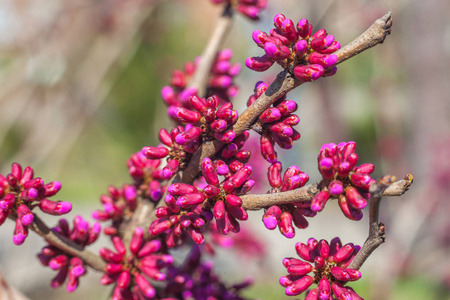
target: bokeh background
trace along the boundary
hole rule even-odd
[[[159,91],[168,82],[171,72],[201,54],[221,9],[206,0],[179,0],[175,1],[137,0],[62,1],[52,0],[1,0],[0,5],[0,173],[7,174],[13,161],[34,167],[36,175],[47,181],[58,180],[64,184],[58,199],[72,202],[74,207],[69,219],[78,214],[88,217],[93,209],[99,208],[99,197],[110,184],[118,186],[130,181],[126,167],[126,158],[146,145],[156,145],[158,128],[170,126]],[[336,76],[303,85],[287,97],[298,102],[301,121],[298,129],[303,136],[292,151],[279,151],[283,165],[296,164],[309,174],[312,182],[319,179],[316,164],[317,151],[323,143],[356,140],[361,162],[373,162],[377,166],[376,175],[391,174],[401,178],[413,172],[415,182],[407,195],[384,200],[380,219],[387,225],[387,240],[362,267],[363,279],[351,285],[367,299],[450,299],[450,198],[450,42],[449,1],[391,0],[374,1],[352,0],[269,0],[268,9],[261,14],[261,22],[252,22],[238,15],[224,46],[235,50],[233,61],[243,63],[246,57],[262,54],[251,39],[251,32],[256,29],[267,31],[271,28],[273,14],[282,13],[295,21],[307,17],[316,29],[324,27],[343,44],[348,43],[389,10],[393,11],[393,31],[384,43],[340,65]],[[214,258],[218,273],[231,283],[253,275],[256,282],[246,294],[250,297],[264,299],[287,299],[277,279],[286,273],[281,261],[284,257],[295,256],[294,244],[312,237],[330,239],[339,235],[343,242],[364,243],[368,230],[366,217],[358,223],[347,220],[341,213],[336,203],[332,203],[317,217],[312,219],[308,230],[298,231],[294,239],[286,240],[277,231],[267,232],[261,222],[262,212],[251,213],[246,227],[266,248],[261,254],[248,257],[232,249],[222,250]],[[32,233],[23,246],[15,246],[11,243],[13,224],[8,220],[0,229],[0,266],[7,281],[32,299],[106,299],[110,290],[97,284],[101,275],[91,272],[74,294],[66,294],[63,288],[54,291],[48,285],[55,272],[41,266],[34,254],[45,244]],[[244,67],[237,81],[241,91],[234,101],[242,111],[256,81],[273,79],[279,70],[258,74]],[[58,218],[50,217],[45,220],[53,227]],[[93,249],[110,244],[102,239]],[[259,173],[264,175],[267,167],[263,165]]]

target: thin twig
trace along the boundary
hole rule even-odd
[[[243,202],[242,207],[247,210],[257,210],[275,205],[279,205],[293,203],[304,202],[312,200],[312,199],[319,190],[320,183],[318,184],[311,184],[298,189],[284,192],[270,194],[248,195],[239,196]],[[405,179],[394,182],[383,191],[383,196],[399,196],[404,194],[408,189],[412,181],[408,179],[411,175],[409,174]]]
[[[388,175],[381,178],[378,182],[371,185],[369,190],[370,194],[369,213],[369,234],[363,246],[352,261],[348,268],[353,269],[359,269],[374,250],[378,248],[385,240],[385,225],[381,222],[379,222],[379,208],[381,200],[388,188],[393,185],[394,177]],[[404,181],[404,191],[406,191],[412,183],[412,175],[408,174],[403,181]],[[389,190],[387,194],[392,194]]]
[[[218,20],[215,28],[201,56],[201,59],[197,67],[194,75],[188,85],[190,88],[194,88],[197,90],[197,94],[202,98],[206,93],[206,89],[211,69],[216,57],[218,52],[230,29],[232,24],[233,11],[230,4],[226,5],[222,14]]]
[[[52,245],[66,253],[80,258],[89,266],[94,269],[98,271],[104,272],[106,264],[106,262],[102,260],[100,256],[95,254],[81,246],[75,243],[71,240],[65,237],[60,235],[52,230],[36,215],[34,215],[34,222],[28,227],[42,237],[51,245]]]

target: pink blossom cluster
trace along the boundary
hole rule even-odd
[[[225,4],[229,5],[230,4],[239,12],[252,20],[259,20],[259,16],[262,10],[264,10],[267,6],[267,4],[268,0],[239,0],[235,1],[231,0],[209,0],[212,2],[218,4]]]
[[[311,209],[316,212],[322,210],[329,198],[337,198],[340,207],[345,216],[352,220],[360,220],[363,215],[362,210],[367,204],[367,200],[370,196],[368,191],[371,184],[376,181],[369,176],[374,170],[374,164],[368,163],[356,167],[358,156],[355,152],[356,143],[351,141],[346,143],[342,142],[337,145],[333,143],[326,144],[322,146],[318,156],[318,167],[323,179],[323,189],[312,199]]]
[[[293,73],[295,77],[302,81],[313,81],[318,79],[323,76],[330,76],[335,74],[338,57],[332,53],[340,49],[340,43],[334,40],[334,36],[328,35],[325,29],[320,29],[312,35],[312,27],[307,19],[301,19],[295,26],[293,21],[281,14],[277,14],[274,18],[274,24],[275,28],[271,29],[270,34],[259,30],[255,30],[252,35],[253,40],[260,48],[264,49],[265,54],[260,57],[248,57],[245,63],[247,67],[255,71],[261,72],[266,70],[272,66],[275,62],[283,67]]]
[[[300,118],[294,114],[298,107],[295,101],[286,100],[285,96],[279,99],[270,107],[261,114],[258,119],[260,128],[258,129],[261,136],[260,141],[261,153],[264,158],[271,163],[277,162],[277,153],[274,148],[275,143],[284,149],[291,149],[294,141],[300,139],[301,135],[293,126],[297,125],[300,121]],[[265,82],[260,81],[255,84],[254,94],[250,96],[247,102],[247,107],[252,104],[267,90],[268,86]]]
[[[305,217],[313,217],[317,214],[310,208],[312,202],[298,202],[298,203],[278,205],[273,205],[266,209],[263,218],[263,222],[266,228],[272,230],[278,226],[281,233],[288,238],[293,238],[295,235],[295,230],[293,224],[299,229],[303,229],[308,226],[308,222]],[[300,170],[298,166],[290,166],[284,173],[283,177],[281,177],[282,170],[282,166],[280,162],[275,162],[269,167],[268,174],[269,182],[272,188],[271,193],[283,192],[299,188],[305,185],[309,179],[308,175]]]
[[[21,165],[17,163],[12,163],[11,172],[5,176],[0,173],[0,225],[3,224],[7,217],[11,215],[16,216],[15,221],[16,222],[13,238],[14,245],[22,245],[28,235],[28,227],[33,223],[34,217],[32,210],[35,207],[39,207],[42,212],[53,215],[62,215],[71,211],[72,207],[71,203],[67,202],[51,200],[47,198],[53,196],[61,189],[61,182],[55,181],[45,184],[42,178],[38,177],[34,178],[34,170],[30,167],[26,167],[23,171]]]
[[[46,245],[37,255],[42,265],[50,267],[53,270],[58,271],[57,275],[51,280],[51,288],[57,288],[64,284],[64,283],[68,277],[66,289],[69,292],[74,292],[79,285],[79,278],[87,273],[87,267],[83,261],[78,257],[68,254],[52,245]],[[51,230],[70,240],[77,245],[83,248],[95,242],[98,238],[101,231],[100,223],[94,223],[92,226],[80,216],[76,216],[73,221],[73,226],[71,230],[66,219],[60,219],[58,225]]]
[[[238,75],[241,69],[241,65],[238,63],[231,63],[231,59],[234,53],[229,49],[224,49],[218,53],[211,69],[208,82],[206,89],[206,97],[215,95],[223,102],[229,102],[231,98],[235,97],[238,91],[237,86],[233,83],[234,78]],[[191,108],[189,101],[190,97],[197,94],[197,89],[188,86],[189,81],[193,75],[202,57],[198,57],[194,63],[190,62],[186,63],[184,67],[184,71],[176,70],[172,73],[170,86],[164,86],[161,91],[162,98],[168,107],[172,106],[190,108]]]
[[[248,287],[253,282],[249,279],[244,282],[228,286],[213,272],[213,264],[210,262],[201,262],[201,252],[199,246],[193,246],[184,263],[177,267],[173,266],[168,266],[167,279],[167,284],[164,290],[164,294],[168,297],[163,300],[191,300],[189,299],[204,300],[223,299],[232,300],[246,300],[240,293],[243,289]]]
[[[173,263],[173,258],[171,255],[159,253],[162,246],[160,240],[145,241],[143,229],[138,227],[134,232],[130,244],[128,253],[121,238],[115,235],[112,239],[115,251],[105,248],[100,248],[100,255],[107,263],[104,274],[101,279],[101,284],[106,285],[116,283],[112,296],[113,299],[143,299],[152,298],[156,295],[156,291],[149,279],[157,281],[162,281],[166,279],[166,275],[160,270]]]
[[[312,237],[306,244],[298,243],[295,246],[298,255],[302,260],[294,258],[285,258],[282,264],[286,267],[289,274],[280,278],[280,284],[286,288],[285,293],[290,296],[298,295],[306,291],[313,283],[317,283],[317,287],[309,291],[305,300],[333,299],[333,295],[336,299],[350,299],[357,300],[362,299],[353,289],[344,285],[349,281],[353,281],[357,280],[361,277],[361,273],[357,270],[347,268],[357,253],[360,249],[360,247],[350,243],[343,246],[339,238],[335,238],[329,243],[324,240],[318,241]],[[312,272],[314,275],[307,275]]]

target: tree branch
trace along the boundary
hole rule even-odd
[[[393,192],[388,190],[394,183],[395,177],[388,175],[381,178],[378,182],[371,185],[369,189],[370,194],[369,213],[369,234],[363,246],[352,261],[348,268],[353,269],[360,269],[363,264],[376,248],[378,248],[385,240],[385,225],[381,222],[379,222],[379,209],[382,197],[387,194],[391,194]],[[403,185],[404,189],[402,194],[406,191],[413,182],[413,178],[411,174],[408,174],[403,181],[404,181]]]
[[[231,27],[232,21],[233,11],[230,4],[226,5],[222,14],[219,18],[216,26],[201,56],[201,59],[196,69],[195,73],[190,82],[188,86],[197,90],[197,94],[202,98],[206,93],[206,89],[211,69],[214,62],[217,54]]]
[[[241,114],[232,128],[237,136],[248,130],[255,121],[270,105],[293,89],[304,83],[291,75],[288,71],[285,70],[279,73],[277,77],[268,88],[264,94]],[[387,35],[390,34],[392,23],[391,12],[388,13],[376,21],[362,34],[350,43],[335,53],[338,57],[338,64],[378,44],[383,43]],[[216,141],[202,144],[202,147],[197,150],[186,169],[180,174],[182,182],[189,183],[196,177],[201,167],[201,161],[206,157],[211,157],[223,147],[224,143]]]
[[[101,257],[85,249],[71,240],[65,237],[58,234],[52,230],[35,214],[33,223],[28,227],[42,237],[51,245],[52,245],[66,253],[80,258],[89,266],[94,269],[98,271],[104,272],[106,266],[106,262],[101,259]]]
[[[307,185],[301,188],[289,191],[271,194],[247,195],[240,196],[243,202],[242,207],[247,210],[257,210],[275,205],[303,202],[310,201],[319,191],[320,182],[319,184],[313,184]],[[383,191],[383,196],[399,196],[404,194],[408,189],[412,182],[412,175],[408,174],[405,179],[394,182]]]

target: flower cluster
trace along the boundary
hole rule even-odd
[[[295,235],[295,230],[292,223],[299,229],[303,229],[308,226],[308,222],[305,218],[305,216],[312,217],[317,214],[310,209],[311,203],[309,202],[298,202],[300,203],[277,205],[273,205],[266,210],[263,216],[263,222],[266,228],[273,230],[278,226],[281,233],[288,238],[293,238]],[[281,178],[282,166],[280,162],[276,162],[269,167],[268,174],[269,182],[272,188],[271,193],[283,192],[296,189],[304,186],[309,179],[308,175],[300,170],[297,166],[290,166]]]
[[[161,185],[161,181],[164,179],[162,175],[162,169],[157,168],[160,166],[161,162],[159,159],[149,159],[145,157],[141,150],[131,156],[127,163],[128,169],[130,174],[134,180],[134,184],[137,190],[137,194],[142,197],[154,201],[159,201],[164,193],[165,186]]]
[[[167,157],[168,164],[162,169],[161,176],[164,179],[170,179],[177,172],[179,168],[183,169],[186,165],[186,163],[198,148],[202,141],[200,135],[199,135],[194,139],[181,145],[176,142],[179,135],[182,134],[190,135],[192,133],[191,129],[195,127],[189,123],[195,123],[199,121],[201,115],[197,112],[191,111],[181,107],[172,106],[168,113],[181,119],[188,123],[185,127],[181,126],[178,126],[172,129],[170,133],[165,129],[161,129],[159,132],[159,138],[162,143],[168,147],[160,146],[156,147],[146,146],[141,150],[144,156],[152,160],[161,159]]]
[[[242,289],[247,287],[252,283],[250,279],[243,282],[229,286],[223,283],[220,279],[213,271],[213,263],[201,263],[201,252],[198,246],[194,246],[182,265],[177,267],[172,266],[168,267],[167,278],[167,285],[163,293],[171,298],[167,299],[176,299],[187,300],[194,299],[198,300],[217,299],[240,300],[246,300],[239,294]]]
[[[259,116],[257,129],[261,136],[260,141],[261,153],[265,159],[271,163],[277,162],[277,154],[274,148],[274,143],[277,143],[282,149],[291,149],[294,141],[300,139],[300,133],[292,127],[296,125],[301,121],[299,117],[292,113],[297,110],[298,106],[296,102],[291,100],[286,100],[285,97],[280,97],[272,106],[267,109]],[[247,107],[252,104],[267,90],[268,86],[265,82],[260,81],[255,84],[254,94],[250,96],[247,102]]]
[[[233,54],[230,49],[224,49],[218,53],[211,69],[208,84],[206,88],[206,97],[217,95],[222,102],[229,102],[231,98],[235,97],[238,91],[237,87],[232,80],[239,74],[241,67],[239,63],[232,64],[230,60],[231,60]],[[198,57],[193,64],[192,62],[185,63],[184,71],[176,70],[172,73],[171,81],[171,85],[163,87],[161,91],[161,96],[168,107],[172,106],[190,108],[189,99],[192,96],[197,94],[197,89],[186,86],[194,73],[202,57]]]
[[[285,293],[289,296],[299,295],[305,291],[314,283],[318,284],[317,288],[310,290],[306,298],[307,300],[332,299],[333,295],[338,299],[351,299],[355,300],[362,299],[353,289],[343,285],[349,281],[353,281],[357,280],[361,277],[361,273],[357,270],[347,268],[360,248],[360,247],[350,243],[343,246],[339,238],[335,238],[329,243],[324,240],[317,241],[316,239],[310,238],[306,244],[298,243],[295,246],[298,255],[302,260],[294,258],[285,258],[282,264],[286,267],[289,274],[280,278],[280,284],[286,288]],[[306,275],[312,271],[314,275]]]
[[[249,57],[246,61],[246,66],[251,69],[259,72],[264,71],[271,67],[275,62],[292,72],[300,81],[313,81],[323,76],[330,76],[335,74],[338,57],[332,53],[340,48],[340,43],[334,40],[334,36],[327,34],[326,30],[321,29],[312,35],[312,25],[305,19],[301,19],[295,26],[292,20],[287,18],[281,14],[277,14],[274,18],[274,24],[275,28],[271,29],[270,34],[257,30],[254,31],[252,35],[254,42],[266,52],[262,57]]]
[[[376,181],[369,176],[374,170],[374,164],[368,163],[356,167],[358,156],[355,152],[356,143],[351,141],[347,143],[344,142],[337,145],[333,143],[326,144],[322,146],[318,156],[318,168],[323,178],[322,184],[323,188],[312,200],[311,209],[316,212],[322,210],[329,198],[337,198],[341,209],[345,216],[352,220],[360,220],[363,215],[362,210],[367,204],[367,200],[370,195],[368,191],[371,184]]]
[[[51,280],[51,288],[57,288],[64,284],[68,276],[68,280],[66,289],[69,293],[75,291],[79,284],[79,278],[86,273],[86,264],[78,257],[67,254],[56,247],[52,245],[46,245],[37,256],[42,264],[42,265],[47,266],[56,271],[58,271],[57,275]],[[66,219],[59,219],[59,224],[51,230],[69,239],[74,243],[84,248],[85,247],[95,242],[99,236],[101,228],[99,223],[94,223],[92,226],[80,216],[76,216],[73,221],[73,227],[71,230]]]
[[[129,220],[137,206],[137,195],[135,186],[125,184],[122,188],[117,188],[113,186],[108,186],[108,195],[100,195],[100,200],[103,205],[103,210],[96,210],[92,213],[92,217],[96,220],[101,221],[106,221],[111,220],[113,225],[104,228],[104,233],[108,235],[116,235],[120,224],[125,220]]]
[[[127,250],[123,242],[119,236],[113,236],[112,241],[116,252],[106,248],[100,248],[100,255],[107,263],[104,274],[101,279],[101,284],[106,285],[116,283],[112,297],[114,299],[141,299],[152,298],[156,295],[156,290],[147,278],[157,281],[165,281],[166,275],[160,270],[173,263],[173,257],[167,254],[158,253],[161,248],[160,240],[144,241],[144,231],[139,227],[135,229],[129,248],[130,252],[127,256]]]
[[[232,4],[237,11],[244,15],[252,20],[259,20],[259,18],[260,12],[266,8],[268,0],[239,0],[235,1],[229,0],[209,0],[214,3],[221,4],[225,3],[228,4]]]
[[[37,206],[45,213],[53,215],[62,215],[70,212],[72,208],[71,203],[60,201],[53,201],[47,198],[55,195],[61,188],[61,183],[56,181],[45,184],[41,177],[34,178],[34,170],[30,167],[26,167],[23,171],[20,164],[13,163],[11,169],[11,173],[5,176],[0,173],[0,226],[10,214],[14,217],[16,224],[13,237],[13,242],[17,245],[22,245],[28,235],[28,228],[33,222],[34,216],[31,210]]]
[[[236,110],[233,110],[233,103],[224,103],[219,108],[219,99],[215,94],[207,99],[201,98],[196,96],[192,96],[189,101],[192,107],[200,113],[201,113],[201,118],[198,126],[191,128],[192,134],[187,133],[183,136],[178,136],[177,142],[184,144],[196,138],[201,134],[207,138],[212,139],[214,138],[226,143],[233,141],[236,136],[234,130],[227,130],[228,127],[236,122],[238,118],[238,114]]]

